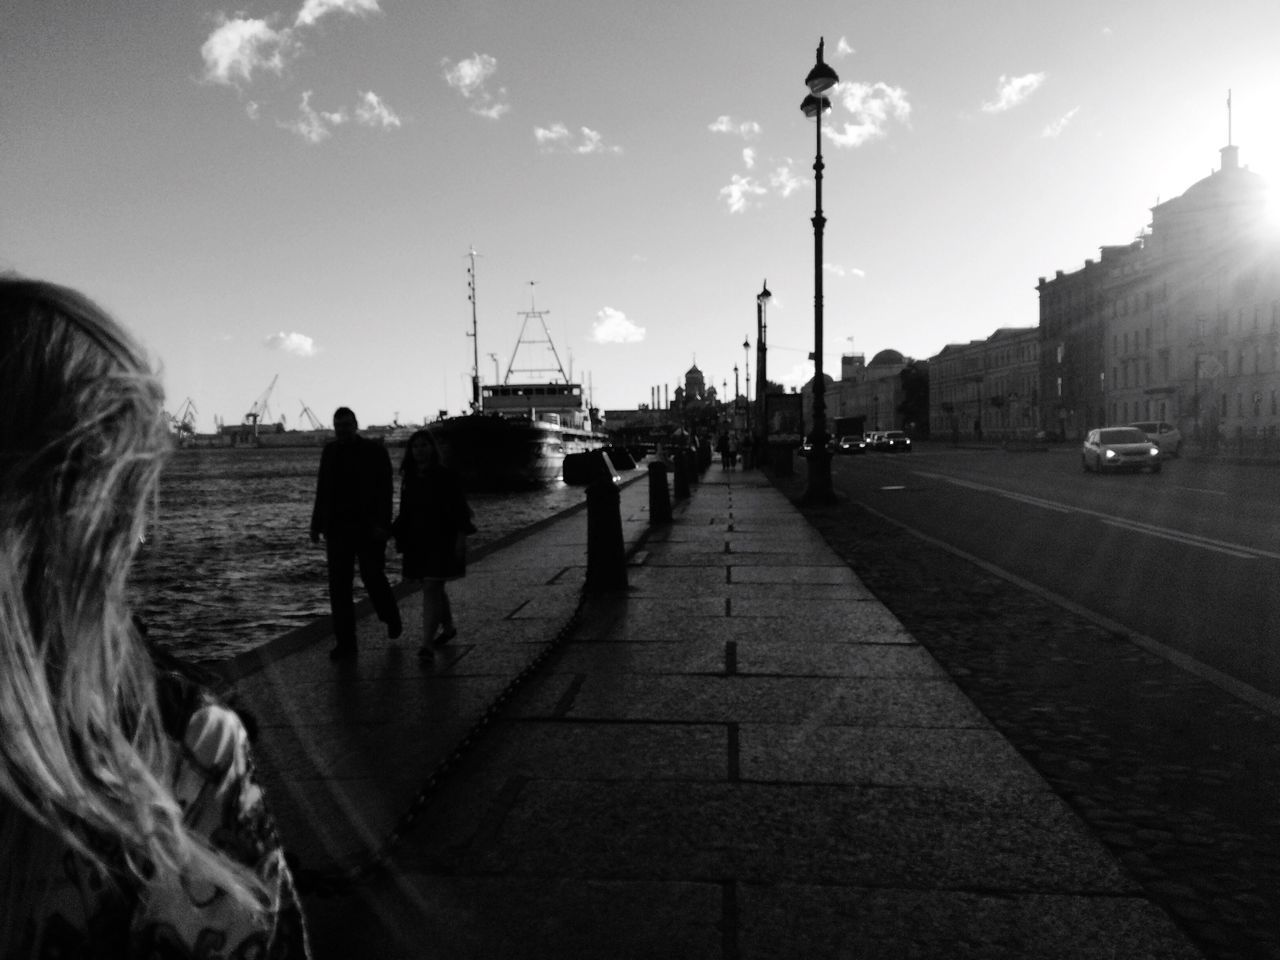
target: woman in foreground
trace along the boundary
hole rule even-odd
[[[0,958],[215,956],[288,958],[308,956],[304,924],[293,882],[254,772],[247,734],[237,715],[206,693],[157,673],[125,602],[126,581],[169,444],[159,384],[130,336],[83,295],[51,284],[0,276],[0,659]]]

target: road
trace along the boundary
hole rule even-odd
[[[833,458],[833,481],[843,496],[1122,625],[1272,696],[1280,696],[1280,468],[1168,460],[1159,474],[1101,476],[1081,471],[1078,448],[1072,444],[1032,453],[921,444],[910,454],[875,453]]]

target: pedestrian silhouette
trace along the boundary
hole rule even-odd
[[[333,419],[335,439],[326,444],[321,455],[310,534],[313,543],[324,537],[328,570],[328,589],[336,644],[329,656],[335,660],[353,658],[357,652],[353,589],[354,567],[358,566],[361,580],[380,620],[387,625],[388,638],[397,638],[402,632],[401,617],[385,572],[387,542],[390,536],[394,489],[390,457],[382,444],[359,435],[356,415],[347,406],[336,409]]]
[[[128,608],[126,586],[170,443],[160,385],[138,345],[98,307],[74,290],[0,275],[0,516],[0,705],[0,957],[307,957],[306,931],[293,880],[255,773],[248,733],[239,715],[201,686],[158,669]]]
[[[429,655],[434,647],[450,641],[457,633],[445,586],[446,582],[465,576],[465,537],[476,530],[471,520],[472,514],[457,474],[443,463],[433,437],[424,429],[414,433],[407,444],[401,468],[402,479],[400,511],[395,523],[396,548],[403,553],[403,576],[405,580],[418,580],[423,582],[423,634],[419,655]]]

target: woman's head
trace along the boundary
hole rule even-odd
[[[162,413],[162,391],[136,343],[95,304],[71,289],[34,281],[0,277],[0,427],[0,563],[0,619],[7,641],[0,645],[0,658],[27,655],[12,648],[15,628],[38,641],[42,659],[61,670],[60,682],[72,684],[102,641],[102,624],[124,618],[123,595],[128,571],[169,441]]]
[[[440,464],[440,455],[438,446],[428,430],[422,429],[414,432],[407,442],[401,468],[402,474],[408,474],[420,465],[431,466]]]
[[[74,846],[87,830],[120,841],[128,862],[143,870],[148,863],[184,864],[194,856],[180,811],[161,778],[169,754],[156,707],[153,669],[132,623],[125,597],[127,578],[169,443],[161,387],[136,342],[94,303],[71,289],[41,282],[0,275],[0,497],[0,840],[22,834],[17,811]],[[198,850],[194,855],[214,875],[236,882],[211,853]]]

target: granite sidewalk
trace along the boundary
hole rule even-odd
[[[1192,958],[1201,956],[1076,817],[768,481],[757,472],[724,472],[714,465],[666,527],[648,527],[646,479],[622,489],[623,534],[633,550],[627,591],[590,598],[572,632],[447,775],[382,872],[337,895],[306,898],[318,958],[1010,958]],[[359,661],[335,666],[327,660],[328,638],[281,647],[235,686],[260,723],[260,768],[287,844],[311,867],[355,863],[379,846],[437,767],[504,688],[568,622],[577,607],[585,569],[587,516],[579,511],[479,560],[450,590],[460,637],[425,663],[417,658],[417,596],[404,599],[405,636],[389,642],[375,618],[362,618]]]

